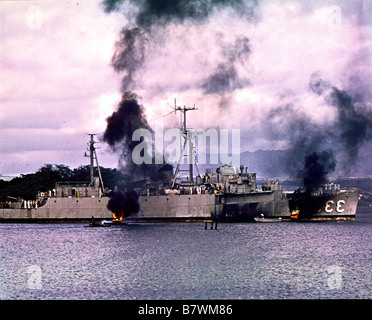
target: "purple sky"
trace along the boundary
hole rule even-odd
[[[271,139],[260,130],[269,112],[281,105],[292,104],[316,123],[331,123],[336,113],[323,97],[309,91],[309,80],[314,73],[332,85],[348,92],[355,92],[369,86],[371,77],[370,51],[372,47],[372,1],[354,0],[318,1],[279,1],[265,0],[254,10],[254,20],[229,8],[215,10],[206,20],[196,24],[188,20],[178,23],[169,23],[156,33],[158,38],[149,40],[145,61],[134,75],[134,91],[141,96],[150,125],[172,110],[166,103],[173,104],[174,97],[182,105],[196,105],[200,111],[189,113],[189,123],[195,128],[239,128],[245,133],[241,142],[242,150],[273,149],[284,149],[288,147],[286,136]],[[87,133],[104,132],[106,125],[105,119],[112,113],[120,99],[120,80],[122,75],[116,73],[111,65],[111,60],[121,28],[133,26],[133,15],[136,11],[133,6],[127,6],[122,13],[105,14],[99,1],[35,1],[0,1],[0,71],[0,175],[16,175],[34,172],[46,163],[66,164],[72,168],[89,163],[89,159],[83,157],[88,139]],[[235,82],[225,94],[207,93],[202,83],[230,58],[237,40],[248,38],[250,53],[234,59]],[[116,167],[118,159],[103,142],[98,152],[101,166]],[[179,116],[170,115],[162,119],[166,126],[179,127]],[[364,105],[372,106],[369,99]]]

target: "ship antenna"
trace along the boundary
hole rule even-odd
[[[90,159],[90,175],[91,185],[93,182],[95,177],[94,176],[94,160],[96,160],[96,163],[98,171],[100,183],[102,188],[102,192],[104,193],[104,186],[102,176],[101,174],[97,156],[96,149],[94,145],[96,143],[94,140],[94,136],[98,134],[95,133],[93,134],[88,134],[90,137],[89,145]]]
[[[184,141],[184,145],[182,149],[181,150],[180,158],[179,159],[173,179],[172,184],[172,188],[174,187],[177,175],[180,170],[180,166],[181,160],[184,155],[185,150],[187,143],[188,140],[189,142],[189,155],[190,159],[189,164],[189,176],[190,182],[193,182],[193,173],[192,154],[193,150],[192,139],[191,131],[187,130],[187,120],[186,115],[187,111],[196,110],[198,109],[195,106],[191,107],[182,106],[177,106],[176,102],[176,98],[174,101],[174,112],[180,111],[181,112],[181,116],[183,116],[181,121],[182,125],[181,130],[185,140]]]

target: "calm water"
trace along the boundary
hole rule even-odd
[[[204,230],[204,224],[199,223],[189,224],[142,224],[101,228],[88,228],[81,224],[0,224],[0,298],[5,299],[269,299],[372,298],[372,214],[363,214],[353,222],[248,224],[219,224],[219,230]]]

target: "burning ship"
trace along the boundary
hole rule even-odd
[[[248,168],[243,166],[237,167],[224,165],[213,171],[209,170],[203,175],[198,174],[194,181],[192,164],[188,170],[188,179],[182,180],[177,177],[180,170],[179,163],[173,173],[173,166],[166,164],[158,168],[158,180],[149,180],[127,192],[117,190],[111,191],[104,187],[99,168],[95,145],[93,133],[90,140],[90,149],[91,181],[84,183],[57,183],[55,189],[39,193],[34,205],[23,201],[12,202],[12,208],[0,208],[0,222],[89,222],[107,219],[117,223],[125,222],[186,221],[253,221],[255,217],[277,218],[281,221],[326,220],[354,220],[357,206],[359,193],[357,189],[343,190],[337,185],[325,185],[310,191],[285,193],[281,182],[269,181],[258,186],[255,173],[248,172]],[[182,133],[186,141],[180,157],[184,156],[187,142],[192,143],[186,124],[186,111],[195,109],[180,108],[176,109],[182,112],[184,119]],[[98,171],[98,177],[94,176],[94,160],[96,160]]]
[[[339,184],[325,184],[312,193],[302,192],[304,193],[298,192],[288,195],[289,209],[291,213],[291,219],[296,220],[309,220],[313,221],[332,220],[355,220],[355,214],[359,196],[359,192],[357,189],[345,190],[341,190]]]

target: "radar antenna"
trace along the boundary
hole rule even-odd
[[[188,171],[189,173],[189,178],[190,182],[193,182],[193,162],[192,160],[194,151],[193,142],[192,143],[193,136],[191,131],[187,129],[187,120],[186,115],[187,111],[196,110],[198,109],[195,106],[191,107],[182,106],[177,106],[176,102],[176,98],[174,101],[174,112],[180,111],[183,115],[182,120],[182,124],[181,131],[184,138],[184,143],[180,156],[173,179],[172,184],[172,188],[174,187],[177,175],[180,170],[180,164],[182,159],[185,155],[185,151],[187,143],[188,141],[189,143],[189,169],[183,171]]]
[[[94,174],[94,160],[96,160],[97,170],[98,168],[99,180],[101,185],[102,191],[103,194],[104,192],[104,186],[102,176],[101,174],[97,156],[95,145],[96,141],[94,141],[94,136],[98,134],[95,133],[93,134],[88,134],[90,137],[90,141],[88,142],[88,146],[90,161],[90,177],[91,183],[89,184],[93,184],[95,179]],[[85,156],[87,156],[86,153]]]

